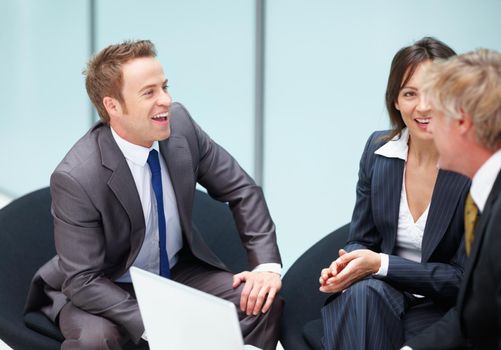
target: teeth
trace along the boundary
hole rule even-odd
[[[428,124],[430,122],[430,118],[416,118],[416,122],[417,121],[420,123],[424,124]]]
[[[168,112],[164,112],[166,113],[161,113],[154,116],[153,115],[153,119],[163,118],[167,118],[169,114]]]

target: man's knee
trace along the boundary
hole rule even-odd
[[[60,328],[65,338],[62,347],[63,350],[68,349],[120,349],[127,339],[122,333],[117,325],[108,319],[87,313],[77,308],[70,304],[67,304],[60,313],[59,324]]]
[[[277,295],[274,300],[270,308],[267,312],[270,313],[270,317],[272,317],[278,319],[281,317],[283,309],[284,303],[284,299],[278,295]]]
[[[106,324],[101,324],[101,326],[95,325],[82,329],[78,338],[72,339],[66,339],[61,349],[89,349],[96,350],[121,349],[125,339],[122,335],[117,326]]]
[[[264,313],[260,312],[256,316],[252,315],[247,315],[244,311],[243,313],[237,305],[239,315],[241,320],[245,318],[251,318],[268,319],[279,320],[281,316],[283,310],[284,302],[283,298],[277,295],[274,299],[268,310]]]
[[[265,313],[261,313],[255,316],[253,315],[247,315],[242,312],[238,312],[241,316],[240,320],[240,324],[245,343],[250,344],[265,350],[275,349],[278,341],[280,322],[280,318],[282,313],[284,301],[280,296],[276,296],[270,308]]]
[[[108,323],[103,323],[99,329],[95,329],[98,327],[93,327],[92,332],[88,332],[88,334],[85,334],[86,341],[96,345],[99,348],[107,349],[112,348],[115,346],[121,346],[125,339],[116,325]]]

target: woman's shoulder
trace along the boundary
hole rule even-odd
[[[366,151],[370,151],[372,153],[380,147],[384,145],[384,144],[388,142],[388,137],[391,133],[391,130],[380,130],[372,132],[372,133],[369,137],[366,144]]]

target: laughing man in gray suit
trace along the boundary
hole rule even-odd
[[[280,256],[276,242],[275,227],[271,219],[261,190],[224,149],[211,140],[193,120],[182,105],[172,102],[162,67],[156,56],[154,45],[148,41],[134,41],[106,47],[89,61],[86,73],[87,91],[101,118],[71,149],[53,173],[51,179],[52,209],[57,256],[41,267],[34,277],[27,304],[27,310],[41,310],[58,324],[65,338],[62,349],[100,349],[147,348],[145,332],[128,271],[131,266],[137,266],[234,302],[239,307],[239,318],[245,342],[265,349],[275,349],[282,303],[276,295],[280,289]],[[196,182],[204,186],[213,198],[229,204],[248,255],[251,270],[232,275],[193,228],[190,221]],[[154,162],[159,167],[160,177],[154,178]]]

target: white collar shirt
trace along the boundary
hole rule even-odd
[[[158,142],[154,142],[152,147],[148,148],[133,144],[122,138],[111,128],[113,137],[126,160],[132,174],[141,203],[143,211],[145,226],[145,235],[143,243],[135,260],[133,266],[158,274],[160,262],[158,217],[155,197],[151,182],[151,172],[147,161],[149,153],[152,149],[159,151],[159,146]],[[166,221],[166,248],[169,259],[170,269],[177,263],[177,254],[182,247],[183,243],[181,226],[174,192],[165,162],[161,154],[159,157],[160,162],[163,194],[164,206],[164,213]],[[132,282],[128,270],[124,275],[118,278],[115,282]]]
[[[402,187],[400,199],[399,212],[397,227],[396,248],[397,255],[416,262],[421,262],[421,248],[423,236],[430,205],[426,209],[420,217],[415,222],[408,205],[405,182],[405,178],[406,164],[404,170]],[[399,135],[396,136],[391,140],[387,142],[375,151],[376,154],[389,158],[395,158],[407,161],[409,133],[407,128],[404,128]],[[388,255],[381,253],[381,266],[376,275],[386,276],[388,271],[389,259]]]
[[[479,169],[475,174],[472,180],[472,183],[470,191],[473,200],[479,209],[481,214],[485,208],[486,203],[489,195],[492,190],[495,181],[501,169],[501,148],[491,156]]]

